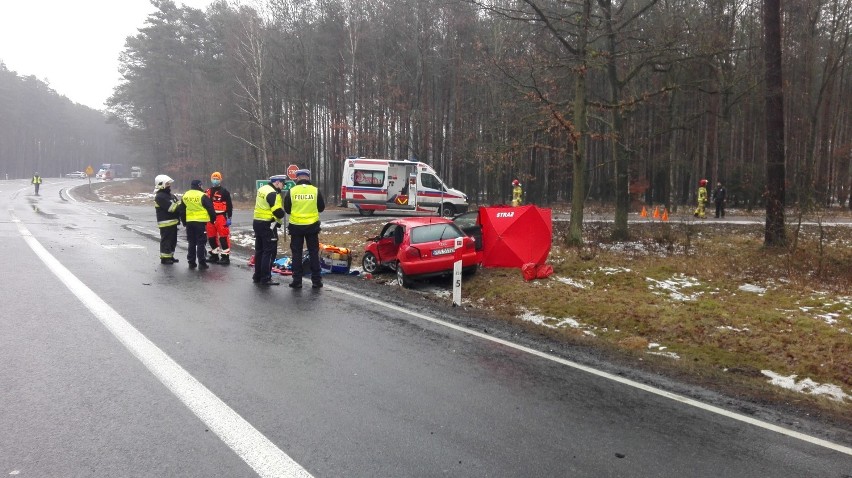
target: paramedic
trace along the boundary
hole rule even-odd
[[[230,263],[230,228],[233,211],[233,205],[230,192],[221,185],[222,178],[222,174],[218,171],[211,174],[211,184],[213,185],[204,192],[211,200],[216,213],[214,221],[208,224],[206,232],[209,244],[211,248],[209,259],[210,262],[226,265]]]

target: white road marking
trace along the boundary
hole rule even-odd
[[[367,297],[337,287],[326,285],[326,289],[368,302],[430,322],[467,334],[502,345],[595,375],[610,380],[654,394],[691,406],[752,425],[852,456],[852,448],[848,447],[769,423],[744,415],[733,412],[686,397],[628,379],[524,346],[419,313],[380,300]]]
[[[55,276],[99,319],[101,323],[212,431],[242,459],[262,477],[312,477],[309,473],[178,364],[136,329],[49,253],[31,233],[10,209],[9,213],[24,240]]]
[[[145,247],[141,245],[133,244],[118,244],[116,245],[100,245],[105,249],[145,249]]]

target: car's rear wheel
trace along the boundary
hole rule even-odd
[[[400,286],[405,288],[409,288],[413,286],[413,281],[409,277],[404,271],[402,266],[397,263],[396,268],[397,276],[397,280]]]
[[[373,215],[374,211],[375,210],[369,209],[359,209],[359,213],[360,215],[368,217]]]
[[[380,268],[378,261],[374,254],[370,252],[366,252],[362,260],[362,268],[364,272],[371,273],[376,273]]]

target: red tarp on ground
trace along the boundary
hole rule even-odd
[[[483,267],[513,267],[520,268],[526,263],[544,264],[549,254],[552,241],[552,221],[550,209],[530,205],[517,207],[480,207],[479,218],[482,228],[483,250]]]

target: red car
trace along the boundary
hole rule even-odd
[[[449,219],[431,216],[427,217],[401,218],[393,220],[384,225],[379,236],[371,238],[363,256],[362,265],[364,272],[374,273],[386,268],[396,271],[399,284],[405,287],[411,287],[413,279],[448,275],[452,274],[456,253],[454,246],[455,238],[464,238],[460,252],[464,274],[473,274],[479,266],[479,261],[473,238],[468,236]]]

